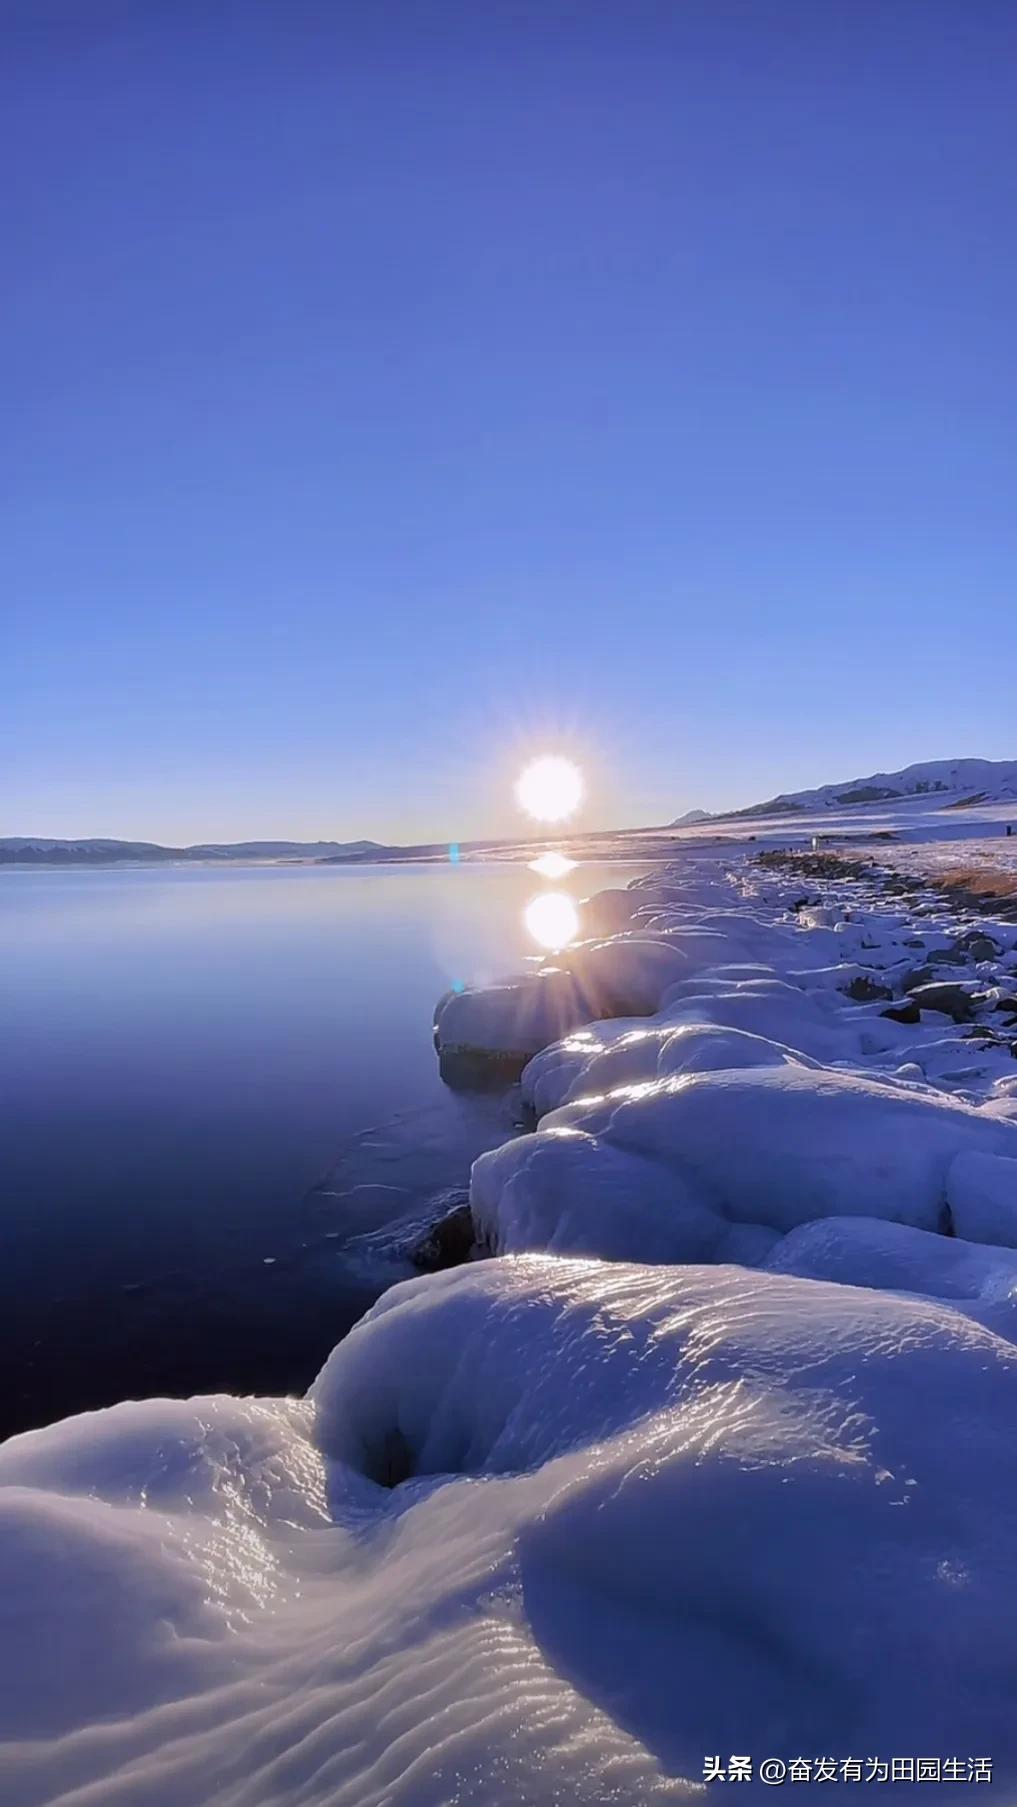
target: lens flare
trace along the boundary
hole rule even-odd
[[[553,881],[563,878],[576,867],[576,862],[557,851],[548,851],[529,864],[529,869],[543,878]]]
[[[574,901],[563,893],[547,892],[534,897],[524,911],[524,921],[529,934],[542,948],[553,951],[562,949],[575,939],[579,930],[579,915]]]
[[[516,796],[522,808],[537,820],[558,821],[572,815],[581,800],[583,788],[581,772],[573,762],[558,756],[545,756],[534,761],[524,769],[516,785]]]

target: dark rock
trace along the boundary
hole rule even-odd
[[[1008,995],[999,999],[993,1008],[998,1012],[1009,1012],[1017,1014],[1017,997]]]
[[[934,981],[935,975],[933,967],[928,963],[915,969],[902,980],[902,990],[906,993],[910,993],[922,986]]]
[[[964,948],[968,957],[976,961],[993,960],[1000,956],[1002,949],[987,934],[976,932],[971,932],[963,938],[959,945]]]
[[[858,975],[843,990],[846,996],[854,1001],[863,1003],[893,998],[892,990],[874,980],[867,975]]]
[[[918,1024],[921,1019],[921,1011],[917,1002],[912,998],[895,1005],[893,1005],[880,1012],[882,1016],[903,1024]]]
[[[461,1194],[461,1201],[454,1204],[443,1217],[437,1220],[409,1252],[409,1258],[421,1271],[433,1272],[459,1265],[469,1260],[475,1246],[475,1232],[467,1194]]]
[[[958,983],[927,983],[910,990],[912,997],[921,1010],[935,1010],[952,1017],[956,1024],[972,1022],[974,999],[971,992]]]

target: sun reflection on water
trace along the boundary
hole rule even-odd
[[[564,877],[575,868],[577,863],[558,851],[548,851],[530,863],[529,870],[548,880],[558,880]]]
[[[534,897],[525,909],[524,920],[527,930],[540,947],[550,951],[558,951],[570,944],[579,933],[579,913],[573,900],[562,892],[546,892]]]

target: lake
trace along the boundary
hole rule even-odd
[[[518,970],[535,951],[522,922],[525,904],[547,886],[523,865],[169,867],[8,870],[0,873],[0,1171],[3,1195],[0,1324],[6,1362],[0,1436],[125,1397],[215,1391],[278,1393],[305,1389],[333,1344],[387,1284],[405,1275],[407,1230],[433,1215],[435,1193],[466,1181],[473,1156],[513,1134],[515,1097],[452,1093],[440,1083],[431,1038],[432,1007],[448,986]],[[581,865],[554,886],[578,898],[631,879],[638,867]]]

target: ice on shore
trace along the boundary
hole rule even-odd
[[[496,1060],[521,1067],[529,1058],[571,1031],[594,1020],[648,1015],[661,1009],[702,974],[735,963],[763,963],[762,971],[771,972],[773,963],[800,960],[820,965],[836,958],[839,949],[831,930],[814,930],[811,935],[757,919],[738,905],[737,893],[715,874],[683,886],[673,883],[633,887],[632,896],[643,899],[629,915],[626,926],[606,939],[581,941],[541,969],[489,985],[450,992],[440,1000],[435,1013],[435,1040],[442,1062]],[[595,918],[598,900],[593,898],[590,908]],[[608,916],[620,915],[613,904]]]
[[[17,1439],[0,1453],[6,1567],[0,1619],[7,1654],[2,1763],[5,1807],[57,1802],[76,1807],[197,1807],[197,1803],[377,1807],[676,1801],[695,1797],[706,1752],[941,1750],[990,1752],[998,1781],[1014,1780],[1017,1752],[1012,1702],[1017,1630],[1003,1606],[1017,1557],[1017,1349],[953,1308],[859,1288],[729,1267],[656,1267],[531,1257],[479,1264],[395,1287],[333,1354],[306,1405],[213,1400],[126,1406]]]
[[[567,1104],[544,1118],[539,1130],[480,1157],[473,1168],[472,1205],[478,1232],[492,1250],[513,1253],[536,1248],[637,1259],[648,1236],[656,1259],[708,1259],[711,1234],[731,1259],[723,1239],[732,1225],[755,1225],[779,1234],[820,1217],[877,1217],[935,1231],[949,1227],[947,1176],[955,1157],[966,1153],[1017,1159],[1017,1126],[920,1088],[883,1084],[853,1074],[783,1061],[779,1064],[704,1072],[629,1086]]]

